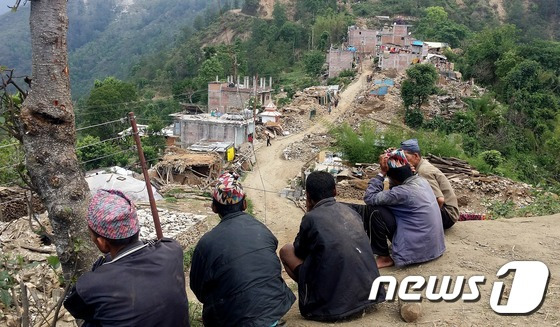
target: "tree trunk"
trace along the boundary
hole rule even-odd
[[[27,169],[33,184],[48,211],[50,221],[54,231],[56,248],[66,280],[70,279],[75,269],[78,276],[89,269],[96,256],[96,250],[90,239],[86,221],[87,205],[90,198],[89,190],[75,152],[76,133],[74,123],[74,113],[70,94],[69,75],[67,60],[67,31],[68,27],[67,8],[67,0],[35,0],[31,2],[30,24],[32,43],[32,88],[23,104],[20,119],[20,127]]]

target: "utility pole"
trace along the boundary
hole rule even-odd
[[[133,112],[129,112],[129,118],[131,125],[134,139],[136,144],[140,162],[146,185],[147,190],[153,219],[158,240],[163,238],[162,230],[156,205],[148,173],[145,159],[142,147],[134,114]]]

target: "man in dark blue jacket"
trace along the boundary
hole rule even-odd
[[[379,275],[374,256],[360,217],[350,206],[335,202],[336,188],[333,176],[327,172],[313,172],[308,177],[306,183],[306,197],[307,211],[302,220],[299,232],[293,244],[287,244],[280,250],[280,257],[288,274],[298,283],[300,312],[307,319],[326,321],[334,321],[353,317],[359,315],[374,304],[384,300],[385,293],[382,288],[374,299],[369,299],[372,283]]]
[[[64,302],[64,306],[74,317],[85,321],[85,326],[189,326],[188,308],[183,269],[183,252],[181,246],[175,241],[167,239],[144,243],[138,239],[140,227],[133,203],[121,192],[114,190],[100,190],[94,196],[89,206],[87,220],[93,242],[101,252],[107,254],[95,263],[92,271],[81,276]]]
[[[247,206],[243,189],[235,174],[227,173],[221,175],[213,192],[212,210],[219,215],[222,220],[216,227],[202,237],[194,250],[190,274],[190,287],[203,305],[203,321],[205,326],[246,326],[265,327],[276,326],[279,320],[290,308],[295,301],[295,296],[285,283],[281,276],[281,265],[276,252],[278,244],[277,240],[267,227],[250,215],[244,212]]]

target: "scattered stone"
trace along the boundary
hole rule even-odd
[[[158,209],[158,213],[163,235],[166,237],[173,238],[177,235],[186,231],[199,222],[206,219],[207,215],[200,215],[189,213],[173,212],[163,209]],[[146,209],[141,209],[137,211],[139,221],[141,225],[140,236],[141,239],[157,239],[151,210],[148,208]]]
[[[418,320],[422,313],[422,310],[421,303],[417,302],[400,302],[400,314],[403,320],[409,323],[414,322]]]

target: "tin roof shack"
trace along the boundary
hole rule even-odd
[[[235,151],[234,144],[230,142],[213,142],[201,141],[190,146],[187,150],[194,152],[203,152],[208,153],[213,152],[217,153],[221,156],[224,161],[233,161],[235,156]]]
[[[174,135],[178,135],[180,139],[180,144],[182,148],[187,148],[191,145],[201,141],[233,142],[235,148],[248,141],[248,136],[255,131],[254,121],[251,115],[229,114],[224,114],[219,117],[216,117],[209,114],[192,115],[178,114],[171,114],[175,122]]]
[[[450,47],[449,46],[447,43],[441,42],[430,42],[426,41],[424,43],[427,48],[427,53],[434,54],[443,54],[444,50]]]
[[[223,166],[222,160],[219,154],[214,152],[197,152],[189,151],[176,147],[169,147],[161,161],[156,164],[153,168],[156,172],[158,176],[153,180],[162,185],[169,184],[177,184],[195,186],[206,186],[218,178]]]
[[[244,77],[242,84],[239,75],[236,82],[233,76],[228,76],[227,82],[213,81],[208,84],[208,109],[222,114],[230,112],[238,112],[247,107],[250,98],[256,97],[261,104],[271,101],[272,83],[272,79],[270,76],[268,83],[266,78],[261,78],[253,77],[252,80],[248,77]]]
[[[348,44],[356,48],[357,52],[361,55],[369,55],[374,54],[376,50],[377,40],[377,31],[371,30],[365,28],[361,28],[354,26],[348,26]]]
[[[332,47],[328,50],[327,59],[328,64],[329,68],[328,73],[328,78],[337,77],[340,72],[344,70],[351,70],[353,67],[355,48],[348,48],[336,49]]]

